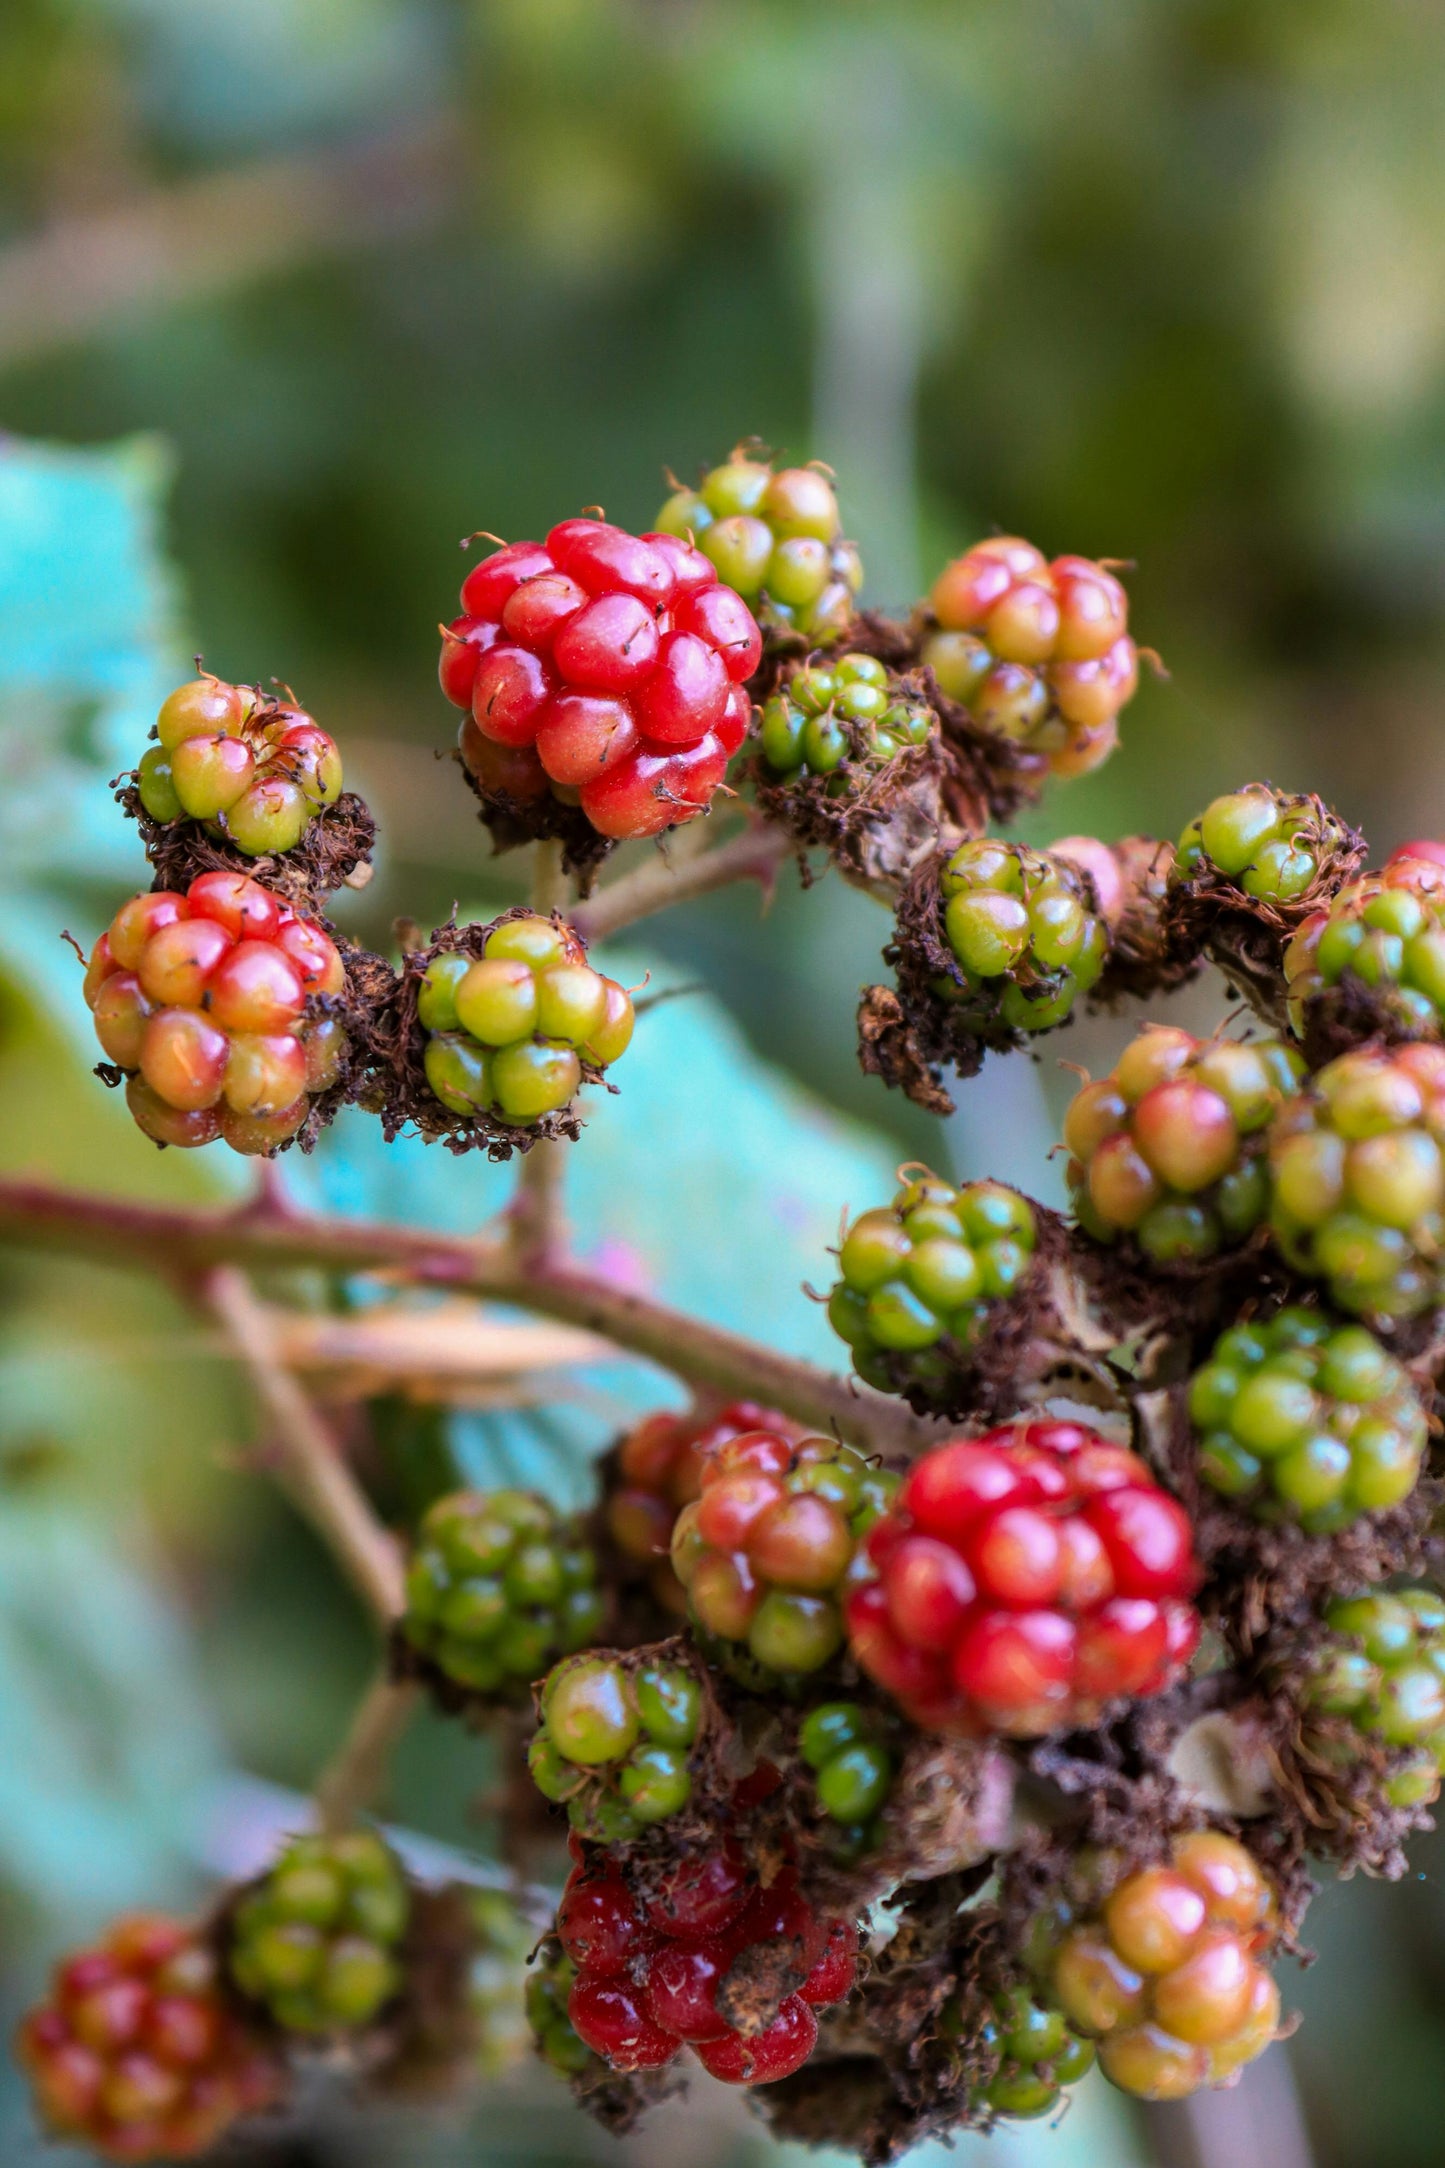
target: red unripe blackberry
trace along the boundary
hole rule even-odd
[[[670,1553],[673,1529],[680,1510],[700,1496],[703,1467],[708,1456],[734,1436],[761,1428],[787,1436],[794,1430],[787,1419],[752,1402],[734,1402],[707,1416],[693,1409],[681,1414],[659,1413],[646,1418],[623,1438],[617,1450],[615,1477],[609,1484],[604,1511],[609,1534],[627,1559],[644,1568],[654,1596],[665,1609],[680,1617],[687,1615],[687,1595],[671,1566]]]
[[[16,2054],[33,2087],[39,2116],[53,2136],[82,2144],[107,2160],[133,2162],[188,2159],[207,2153],[233,2122],[268,2105],[281,2091],[281,2068],[236,2016],[222,1995],[215,1956],[186,1922],[139,1914],[119,1920],[100,1944],[56,1967],[48,1998],[26,2017],[17,2032]]]
[[[124,904],[92,953],[85,984],[99,1042],[110,1060],[128,1076],[127,1101],[138,1126],[157,1143],[192,1148],[221,1138],[243,1155],[267,1154],[287,1142],[306,1124],[313,1096],[329,1090],[339,1079],[348,1043],[338,1018],[317,1012],[313,1003],[342,994],[346,981],[341,956],[325,932],[248,876],[217,871],[199,876],[184,894],[156,892]]]
[[[848,1633],[853,1656],[918,1724],[952,1732],[1030,1737],[1095,1722],[1108,1702],[1160,1693],[1180,1675],[1198,1641],[1199,1623],[1189,1601],[1200,1580],[1188,1517],[1133,1454],[1078,1424],[1037,1420],[950,1442],[924,1455],[906,1477],[891,1510],[875,1525],[864,1546],[877,1575],[848,1601]]]
[[[745,603],[719,587],[714,567],[671,537],[636,537],[599,519],[564,520],[541,545],[511,544],[472,570],[462,588],[463,616],[444,632],[440,676],[447,696],[470,712],[459,737],[462,758],[481,786],[525,803],[546,793],[579,793],[582,812],[601,833],[618,839],[658,834],[705,811],[747,727],[750,711],[743,685],[760,658],[760,636]]]
[[[1157,1262],[1207,1257],[1224,1245],[1241,1242],[1267,1214],[1269,1195],[1265,1150],[1267,1126],[1303,1072],[1297,1056],[1277,1042],[1200,1041],[1176,1027],[1148,1027],[1124,1051],[1110,1076],[1086,1084],[1074,1098],[1064,1120],[1064,1141],[1071,1155],[1068,1172],[1076,1214],[1088,1233],[1104,1241],[1126,1232]]]
[[[167,698],[156,719],[159,744],[144,755],[137,770],[140,800],[149,816],[164,825],[186,816],[201,822],[251,857],[290,850],[299,842],[318,813],[340,796],[343,780],[340,756],[334,741],[304,709],[263,695],[259,687],[239,687],[205,676],[180,687]]]
[[[1128,600],[1119,581],[1102,565],[1071,555],[1049,562],[1032,545],[1010,536],[983,541],[947,566],[931,590],[930,605],[937,628],[925,641],[921,655],[944,693],[967,707],[979,727],[1046,754],[1057,775],[1081,774],[1101,763],[1116,742],[1117,716],[1137,687],[1137,651],[1127,632]]]
[[[1071,1921],[1042,1955],[1039,1974],[1046,1991],[1078,2033],[1097,2040],[1100,2066],[1114,2084],[1140,2098],[1180,2099],[1206,2085],[1224,2083],[1268,2046],[1278,2030],[1280,1996],[1264,1964],[1275,1937],[1277,1906],[1266,1878],[1242,1846],[1222,1833],[1203,1831],[1178,1838],[1167,1864],[1143,1868],[1118,1880],[1099,1913]]]
[[[778,470],[740,446],[727,461],[707,472],[696,490],[678,489],[656,516],[659,534],[686,540],[728,587],[744,597],[767,628],[800,632],[816,647],[838,640],[851,620],[863,575],[856,548],[842,538],[842,520],[831,479],[817,466]]]

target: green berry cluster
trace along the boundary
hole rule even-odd
[[[791,783],[805,775],[832,778],[831,791],[841,795],[861,772],[879,769],[904,750],[924,744],[937,730],[936,718],[926,702],[908,695],[894,684],[885,665],[872,655],[849,653],[831,662],[812,661],[796,672],[763,705],[759,740],[764,762],[778,780]]]
[[[236,1906],[230,1955],[231,1976],[244,1994],[264,2005],[285,2029],[314,2034],[369,2025],[403,1983],[399,1951],[410,1917],[410,1897],[402,1866],[380,1837],[368,1831],[336,1836],[302,1836],[290,1841],[264,1880]]]
[[[1418,1478],[1427,1438],[1426,1413],[1407,1374],[1370,1331],[1359,1325],[1337,1325],[1317,1311],[1290,1307],[1265,1324],[1240,1324],[1227,1331],[1190,1382],[1190,1417],[1200,1436],[1199,1471],[1212,1488],[1245,1504],[1259,1520],[1295,1519],[1310,1533],[1332,1533],[1367,1513],[1393,1508],[1411,1493]]]
[[[487,1493],[461,1491],[437,1501],[424,1516],[407,1576],[407,1608],[401,1625],[406,1638],[454,1682],[482,1693],[517,1696],[560,1655],[586,1647],[599,1633],[605,1609],[593,1552],[547,1501],[519,1489],[503,1489]]]
[[[518,2060],[527,2036],[522,1991],[523,1968],[536,1936],[510,1896],[501,1889],[477,1888],[467,1893],[473,1943],[468,1975],[468,1997],[474,2028],[477,2066],[484,2079],[500,2076]]]
[[[1262,902],[1293,903],[1308,891],[1331,854],[1344,842],[1345,827],[1314,798],[1282,793],[1262,784],[1216,798],[1182,833],[1169,877],[1171,886],[1192,880],[1212,867],[1237,882],[1247,895]]]
[[[935,987],[965,1026],[983,1030],[995,1023],[1026,1032],[1049,1030],[1066,1021],[1077,995],[1094,985],[1107,958],[1108,938],[1103,920],[1089,908],[1073,870],[1047,855],[1016,844],[981,838],[964,844],[946,861],[940,877],[944,933],[962,978],[940,977]]]
[[[1278,1244],[1295,1269],[1326,1281],[1332,1302],[1354,1313],[1391,1318],[1414,1316],[1440,1298],[1442,1245],[1445,1241],[1445,1048],[1421,1043],[1388,1050],[1370,1046],[1349,1052],[1323,1067],[1281,1113],[1271,1138],[1272,1226]]]
[[[687,1804],[692,1792],[691,1760],[703,1717],[703,1693],[691,1669],[674,1662],[633,1662],[608,1654],[573,1657],[553,1668],[540,1691],[541,1724],[529,1747],[528,1766],[539,1789],[548,1800],[566,1804],[570,1823],[582,1836],[603,1843],[628,1843],[645,1827],[674,1815]]]
[[[343,781],[340,754],[332,738],[295,701],[269,699],[258,689],[203,676],[174,690],[162,705],[155,725],[159,743],[144,752],[137,769],[138,794],[146,814],[162,825],[192,817],[251,857],[294,849],[318,813],[339,798]]]
[[[1429,1589],[1407,1589],[1393,1593],[1371,1592],[1332,1601],[1323,1616],[1337,1642],[1326,1654],[1306,1694],[1310,1705],[1323,1713],[1346,1717],[1355,1730],[1392,1748],[1415,1750],[1386,1785],[1386,1797],[1397,1808],[1429,1804],[1437,1795],[1445,1768],[1445,1600]]]
[[[423,1066],[429,1088],[448,1110],[465,1118],[494,1113],[513,1123],[531,1123],[570,1104],[581,1084],[583,1061],[604,1068],[626,1051],[635,1024],[632,1003],[623,987],[587,966],[584,947],[570,929],[536,915],[504,919],[487,933],[480,959],[456,948],[440,951],[428,963],[417,997],[417,1018],[427,1035]]]
[[[842,1859],[857,1859],[878,1848],[883,1832],[878,1818],[889,1797],[895,1773],[893,1757],[879,1739],[877,1723],[859,1703],[836,1701],[818,1705],[805,1718],[799,1731],[799,1755],[814,1773],[817,1803],[837,1827],[834,1848]]]
[[[993,1997],[992,2014],[981,2030],[982,2043],[998,2052],[999,2062],[993,2077],[975,2092],[973,2105],[996,2116],[1029,2119],[1045,2116],[1058,2108],[1063,2088],[1080,2080],[1095,2063],[1095,2045],[1073,2030],[1062,2013],[1041,2006],[1023,1986]],[[961,2038],[967,2021],[956,1999],[941,2012],[941,2028],[945,2038]]]
[[[925,1174],[901,1186],[889,1206],[863,1213],[847,1232],[839,1253],[840,1278],[828,1298],[829,1323],[851,1349],[855,1370],[869,1385],[894,1390],[898,1358],[906,1359],[910,1379],[924,1387],[945,1382],[951,1369],[943,1341],[967,1348],[977,1337],[991,1303],[1016,1293],[1031,1267],[1037,1231],[1033,1208],[1018,1192],[989,1180],[957,1187]]]
[[[577,1976],[574,1962],[556,1946],[548,1946],[538,1958],[528,1976],[525,1991],[525,2013],[538,2054],[554,2070],[566,2077],[579,2075],[595,2061],[593,2054],[573,2029],[568,2013],[569,1997]]]
[[[855,546],[843,539],[838,501],[827,475],[817,467],[777,469],[740,448],[705,475],[697,490],[678,489],[665,503],[656,517],[657,532],[691,538],[717,569],[720,579],[746,599],[764,628],[792,628],[818,643],[840,636],[851,620],[864,573]]]
[[[1371,990],[1394,1017],[1416,1030],[1435,1033],[1445,1017],[1445,867],[1419,859],[1406,859],[1343,887],[1326,910],[1315,914],[1298,930],[1285,952],[1284,964],[1292,1027],[1302,1035],[1308,1003],[1349,976]]]

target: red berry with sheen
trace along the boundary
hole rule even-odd
[[[878,1577],[853,1591],[846,1615],[854,1659],[921,1725],[946,1731],[1028,1737],[1096,1722],[1109,1701],[1158,1694],[1177,1679],[1197,1644],[1199,1625],[1191,1601],[1200,1579],[1188,1516],[1132,1453],[1082,1424],[1036,1420],[1002,1427],[979,1438],[949,1441],[918,1461],[864,1545]]]

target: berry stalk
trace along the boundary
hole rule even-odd
[[[755,880],[769,897],[780,866],[797,846],[783,830],[751,820],[747,826],[723,842],[671,863],[657,855],[638,868],[603,887],[571,913],[571,923],[588,943],[613,935],[624,928],[683,902],[691,901],[739,881]]]

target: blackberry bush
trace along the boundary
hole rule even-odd
[[[406,1579],[406,1608],[400,1627],[406,1643],[434,1666],[444,1681],[479,1694],[524,1700],[526,1687],[559,1655],[579,1650],[596,1640],[605,1618],[605,1597],[597,1585],[597,1558],[575,1528],[543,1499],[520,1489],[461,1491],[438,1500],[423,1517]]]
[[[161,706],[155,727],[158,743],[141,756],[136,778],[141,807],[157,823],[168,824],[187,818],[201,823],[250,858],[293,850],[321,810],[338,801],[343,781],[341,757],[335,742],[295,700],[268,698],[259,687],[238,686],[204,675],[175,689]]]
[[[705,1713],[704,1691],[690,1665],[677,1661],[633,1661],[610,1652],[569,1658],[549,1672],[539,1695],[540,1724],[527,1753],[533,1780],[545,1798],[566,1806],[569,1823],[584,1837],[605,1844],[626,1843],[647,1827],[682,1811],[693,1794],[692,1763]]]
[[[1306,1696],[1307,1708],[1343,1721],[1358,1742],[1353,1748],[1336,1727],[1310,1741],[1321,1755],[1354,1757],[1367,1742],[1392,1750],[1395,1764],[1383,1787],[1389,1804],[1400,1808],[1427,1805],[1437,1797],[1445,1767],[1445,1601],[1432,1589],[1415,1588],[1389,1593],[1374,1591],[1334,1599],[1323,1612],[1328,1634]]]
[[[813,661],[791,675],[763,706],[759,732],[759,754],[771,778],[786,783],[804,776],[830,778],[830,788],[840,795],[858,787],[906,750],[926,744],[938,728],[928,703],[909,694],[876,657],[850,653],[831,661]]]
[[[1426,1412],[1408,1375],[1374,1335],[1361,1326],[1340,1325],[1317,1311],[1290,1307],[1265,1324],[1239,1324],[1227,1329],[1189,1384],[1189,1413],[1199,1439],[1199,1469],[1207,1484],[1263,1520],[1295,1519],[1310,1533],[1329,1533],[1347,1526],[1362,1514],[1387,1510],[1405,1500],[1418,1480],[1428,1436]]]
[[[401,1950],[412,1904],[404,1871],[382,1839],[369,1831],[337,1836],[303,1836],[292,1840],[260,1883],[239,1900],[231,1926],[229,1961],[232,1979],[245,1997],[266,2007],[277,2025],[308,2036],[350,2031],[369,2026],[398,1994],[403,1982]]]
[[[716,568],[718,576],[751,604],[767,630],[799,632],[817,646],[838,639],[850,625],[864,573],[855,546],[842,538],[841,514],[829,475],[817,466],[779,469],[740,446],[726,461],[705,474],[697,490],[676,489],[657,514],[658,530],[696,545]]]
[[[1064,1141],[1071,1156],[1067,1174],[1079,1223],[1094,1238],[1107,1241],[1129,1233],[1149,1259],[1160,1263],[1209,1257],[1226,1244],[1239,1244],[1267,1217],[1271,1194],[1265,1150],[1268,1125],[1303,1073],[1298,1057],[1277,1042],[1202,1041],[1177,1028],[1159,1026],[1146,1029],[1127,1048],[1108,1077],[1087,1084],[1075,1095],[1064,1120]]]

